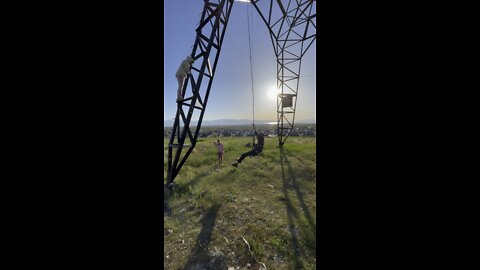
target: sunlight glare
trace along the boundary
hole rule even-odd
[[[270,100],[274,100],[275,101],[277,100],[277,96],[280,92],[280,88],[279,90],[276,85],[272,85],[274,86],[271,86],[268,92],[268,96]]]

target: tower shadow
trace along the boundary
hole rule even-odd
[[[185,265],[184,270],[199,269],[226,269],[225,263],[222,258],[216,260],[214,265],[211,265],[209,255],[207,249],[210,243],[212,234],[215,224],[216,217],[221,205],[217,204],[209,208],[207,212],[201,220],[202,228],[197,238],[195,246],[186,264]]]
[[[289,194],[288,187],[293,187],[297,196],[310,228],[307,233],[309,232],[310,236],[308,239],[301,239],[306,241],[316,249],[316,228],[311,215],[304,201],[303,194],[301,191],[295,178],[294,172],[289,162],[284,148],[280,146],[280,156],[282,175],[283,186],[282,189],[285,200],[287,215],[291,237],[292,249],[294,252],[294,269],[302,269],[303,265],[299,258],[305,253],[299,245],[300,240],[299,239],[300,236],[294,222],[300,220],[299,211],[293,206],[292,199]]]
[[[285,202],[287,210],[287,215],[289,226],[289,230],[291,234],[292,239],[292,248],[294,252],[294,269],[301,269],[303,268],[299,259],[299,256],[301,256],[301,250],[300,252],[299,242],[295,228],[293,217],[294,216],[298,218],[298,214],[294,208],[291,202],[288,192],[288,187],[289,183],[286,177],[284,165],[284,151],[282,146],[280,149],[280,156],[282,173],[282,177],[283,185],[282,190],[285,198]]]
[[[289,176],[292,181],[292,186],[294,189],[296,193],[300,203],[300,205],[304,213],[308,223],[310,227],[310,229],[315,239],[316,237],[316,225],[314,219],[311,214],[305,202],[303,193],[300,189],[294,174],[294,172],[289,161],[288,160],[287,153],[285,150],[281,150],[283,151],[283,160],[287,166],[288,168]],[[283,163],[282,161],[282,165],[283,167]]]

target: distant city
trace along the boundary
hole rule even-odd
[[[252,125],[241,125],[219,126],[203,126],[200,128],[199,137],[245,137],[252,136],[254,131]],[[316,124],[295,124],[294,128],[290,134],[290,136],[316,136]],[[256,124],[256,130],[262,133],[267,136],[271,137],[278,136],[276,122],[275,125],[271,124]],[[172,127],[164,127],[164,137],[169,138],[172,131]],[[194,133],[196,126],[190,126],[192,133]]]
[[[251,119],[218,119],[216,120],[203,120],[202,122],[202,126],[217,126],[230,125],[228,126],[235,125],[251,125],[252,121]],[[295,123],[298,124],[315,124],[316,120],[315,119],[311,119],[299,120],[296,119]],[[256,125],[257,124],[268,124],[275,125],[277,124],[276,120],[255,120]],[[174,119],[165,119],[164,122],[164,127],[172,127],[174,122]],[[192,120],[191,125],[196,125],[198,121],[193,121]]]

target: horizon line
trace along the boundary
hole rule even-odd
[[[203,119],[203,121],[211,121],[228,120],[239,120],[246,121],[250,121],[253,119],[241,118],[223,118],[219,119]],[[257,119],[254,121],[264,121],[275,122],[278,120],[270,119]],[[308,119],[296,119],[296,121],[304,121],[308,120],[309,121],[313,120],[316,121],[316,118],[310,118]],[[172,121],[176,119],[174,118],[167,118],[169,119],[164,119],[164,121]]]

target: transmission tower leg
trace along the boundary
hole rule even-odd
[[[302,58],[308,49],[316,39],[316,1],[311,0],[289,1],[281,1],[281,0],[266,2],[268,1],[252,1],[252,3],[267,26],[269,31],[277,62],[277,86],[281,91],[277,98],[277,132],[280,146],[282,146],[294,128],[297,99],[298,94],[301,65]],[[277,14],[277,18],[274,18],[274,14]]]
[[[224,0],[210,1],[206,0],[199,24],[196,30],[196,36],[191,56],[196,60],[191,69],[192,74],[188,76],[182,90],[182,94],[183,100],[178,102],[176,114],[168,146],[168,161],[167,184],[173,183],[180,170],[195,147],[207,104],[225,33],[233,4],[234,0]],[[197,121],[196,127],[190,125],[192,121]],[[210,59],[213,59],[213,66],[211,63]]]

